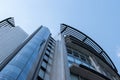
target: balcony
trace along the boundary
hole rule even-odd
[[[81,75],[83,77],[84,77],[89,80],[110,80],[110,79],[102,74],[101,74],[94,70],[90,68],[89,68],[86,66],[82,64],[78,65],[77,64],[73,64],[71,65],[70,66],[70,71],[71,73]],[[89,75],[88,76],[88,74],[89,74]]]
[[[115,66],[110,58],[104,50],[93,40],[85,34],[74,28],[65,24],[61,24],[61,33],[63,37],[65,34],[65,41],[68,43],[73,43],[78,45],[88,50],[92,53],[98,57],[113,70],[116,72],[117,72],[117,70]]]

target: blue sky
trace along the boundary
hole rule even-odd
[[[88,35],[100,45],[108,54],[115,64],[120,74],[120,39],[119,33],[120,27],[120,0],[0,0],[0,20],[2,20],[8,17],[14,17],[16,25],[20,26],[21,27],[29,34],[30,34],[41,25],[47,26],[49,28],[53,35],[53,37],[55,37],[59,31],[59,29],[60,23],[64,23],[72,26],[78,29]]]

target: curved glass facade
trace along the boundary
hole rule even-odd
[[[38,65],[42,51],[42,47],[46,44],[45,43],[48,39],[50,35],[50,33],[48,29],[49,28],[44,27],[40,27],[42,28],[39,28],[37,32],[29,41],[29,43],[28,41],[24,47],[23,45],[23,47],[17,54],[4,68],[0,73],[0,80],[31,80],[33,78],[34,72],[39,64]]]

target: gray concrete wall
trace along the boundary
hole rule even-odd
[[[57,41],[56,43],[56,47],[54,57],[53,65],[51,75],[51,80],[65,80],[65,75],[64,64],[64,60],[63,55],[64,57],[63,53],[61,49],[62,49],[61,42],[62,41]]]

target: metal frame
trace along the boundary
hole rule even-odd
[[[80,31],[68,25],[65,24],[61,24],[61,35],[63,33],[63,34],[68,35],[67,33],[65,34],[65,32],[68,32],[66,30],[70,28],[71,29],[78,32],[80,35],[78,36],[83,35],[85,38],[81,40],[81,39],[77,39],[82,42],[81,43],[86,44],[89,48],[91,48],[95,53],[99,53],[97,55],[101,56],[99,57],[102,61],[104,61],[105,63],[107,63],[108,66],[111,67],[115,72],[119,72],[117,70],[111,59],[110,59],[110,57],[107,55],[107,53],[93,40],[85,34]],[[88,48],[87,48],[88,49]],[[101,57],[101,58],[100,58]]]
[[[15,27],[15,25],[8,20],[12,19],[14,22],[14,18],[12,17],[8,17],[10,18],[5,19],[1,21],[0,20],[0,25],[5,22],[7,22],[11,27]]]

